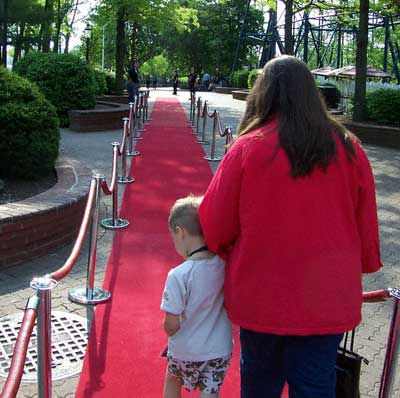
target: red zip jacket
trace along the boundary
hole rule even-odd
[[[234,323],[251,330],[282,335],[308,335],[341,333],[355,327],[361,321],[362,289],[361,273],[376,272],[382,265],[380,259],[377,213],[374,181],[371,167],[364,151],[358,142],[354,142],[356,156],[349,160],[339,139],[335,136],[337,151],[336,160],[330,164],[326,172],[316,168],[310,176],[293,179],[290,175],[290,163],[283,149],[278,149],[278,131],[277,122],[273,121],[261,128],[240,137],[232,146],[221,162],[209,186],[199,210],[201,223],[208,246],[227,260],[225,283],[225,303],[229,317]]]

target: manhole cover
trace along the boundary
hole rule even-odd
[[[58,380],[63,379],[79,373],[82,368],[82,364],[86,349],[88,332],[88,321],[83,317],[73,314],[56,311],[52,311],[52,380]],[[15,343],[19,332],[23,316],[23,313],[19,313],[0,318],[0,377],[7,377]],[[33,330],[28,349],[22,381],[27,382],[37,382],[37,337],[36,326]]]

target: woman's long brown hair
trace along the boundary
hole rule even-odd
[[[354,149],[350,135],[343,126],[329,115],[310,71],[304,62],[292,56],[281,56],[270,61],[265,66],[248,97],[246,109],[239,127],[238,136],[242,135],[262,126],[269,120],[276,116],[279,121],[279,144],[286,152],[291,165],[291,174],[293,178],[310,175],[315,168],[326,170],[328,166],[335,158],[337,150],[333,134],[337,134],[343,144],[349,159],[355,154]]]

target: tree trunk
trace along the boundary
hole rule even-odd
[[[44,23],[42,24],[40,33],[41,39],[41,51],[44,52],[49,52],[50,50],[51,33],[52,29],[53,15],[53,0],[46,0],[45,4],[45,8],[46,18]]]
[[[19,28],[19,31],[17,37],[16,35],[15,44],[14,54],[13,63],[13,67],[19,59],[21,55],[22,46],[24,41],[24,37],[25,27],[26,27],[25,23],[22,23]]]
[[[357,37],[356,69],[355,88],[354,108],[353,115],[353,121],[361,122],[367,120],[366,93],[366,81],[367,59],[368,37],[368,24],[369,4],[369,0],[360,0],[360,12],[359,27]]]
[[[125,27],[126,19],[125,14],[125,9],[122,7],[117,10],[116,36],[116,85],[115,89],[117,94],[122,95],[124,87],[124,72],[125,46]]]
[[[55,31],[54,37],[53,52],[54,52],[58,53],[59,49],[60,41],[60,36],[62,21],[61,5],[61,1],[57,0],[57,13]]]
[[[69,51],[69,43],[71,35],[69,31],[65,36],[65,45],[64,52],[66,55]]]
[[[285,54],[289,55],[293,55],[294,53],[294,48],[293,25],[293,0],[286,0],[285,3],[285,22],[284,26],[285,48]]]

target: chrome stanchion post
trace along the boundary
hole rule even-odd
[[[150,91],[148,89],[145,94],[145,107],[146,117],[146,121],[149,121],[148,114],[148,100]]]
[[[400,288],[390,288],[388,289],[390,296],[394,298],[393,306],[391,323],[388,336],[384,365],[382,373],[380,389],[379,394],[379,398],[390,398],[394,396],[394,382],[398,372],[398,368],[400,337],[400,316],[399,312]]]
[[[129,152],[124,149],[126,148],[122,148],[121,154],[122,158],[122,176],[118,177],[118,183],[124,184],[133,182],[136,180],[132,177],[127,176],[127,160],[126,158]],[[124,128],[125,142],[126,144],[126,139],[129,135],[129,126],[128,128],[129,119],[127,118],[123,118],[124,124]],[[139,153],[138,151],[134,151],[137,153],[130,153],[133,155],[138,155]]]
[[[143,111],[142,118],[142,125],[143,123],[143,126],[146,121],[146,95],[144,92],[142,95],[142,102],[141,100],[142,106],[142,113]]]
[[[134,103],[130,102],[129,105],[130,108],[129,113],[128,125],[129,143],[128,149],[126,152],[127,156],[134,156],[130,154],[134,153],[133,152],[133,135],[132,133],[134,129],[133,124],[133,117],[134,111],[133,109]],[[125,119],[124,117],[123,121]]]
[[[232,128],[231,126],[227,126],[226,128],[225,126],[226,138],[224,154],[226,154],[228,149],[228,147],[231,142],[233,137],[232,134]]]
[[[134,138],[136,141],[137,137],[135,137],[136,133],[135,127],[133,123],[133,119],[135,118],[134,113],[131,119],[131,117],[127,118],[123,118],[124,124],[124,132],[126,131],[128,137],[129,135],[129,149],[125,151],[126,156],[136,156],[140,154],[140,152],[136,150],[133,149],[133,142]],[[126,159],[124,159],[124,155],[122,155],[123,157],[123,162],[124,164],[124,160],[126,164]],[[132,136],[132,129],[134,133]],[[125,126],[127,122],[128,124],[129,125]]]
[[[106,301],[111,297],[111,293],[103,289],[94,287],[95,272],[96,266],[97,244],[99,217],[101,186],[104,179],[103,175],[96,174],[91,177],[95,181],[96,187],[95,194],[95,198],[92,210],[90,235],[89,242],[88,267],[87,268],[87,281],[86,286],[80,287],[75,287],[69,290],[68,296],[71,301],[83,304],[98,304]]]
[[[208,114],[207,103],[207,101],[204,102],[203,113],[203,122],[201,138],[196,141],[198,143],[200,143],[204,145],[208,145],[209,143],[210,142],[206,140],[206,126]]]
[[[131,130],[131,134],[133,130],[133,140],[137,141],[142,139],[142,137],[138,136],[137,133],[137,128],[136,111],[137,107],[133,108],[132,122],[130,132]],[[134,155],[130,155],[128,156],[132,156]]]
[[[194,92],[192,102],[193,102],[192,111],[192,127],[194,128],[195,119],[196,107],[196,96]]]
[[[194,95],[191,91],[190,96],[190,108],[189,123],[189,127],[193,128],[194,126],[193,110],[195,98],[195,93]]]
[[[37,344],[38,366],[38,392],[39,398],[51,398],[52,394],[52,381],[51,358],[52,353],[51,328],[51,290],[58,285],[56,281],[47,276],[35,278],[31,281],[30,285],[37,293],[40,302],[39,307],[37,323]]]
[[[202,101],[200,96],[197,101],[197,112],[196,123],[196,127],[193,132],[194,135],[198,135],[199,133],[199,123],[201,112],[201,105]]]
[[[119,219],[118,202],[118,184],[116,183],[113,190],[112,195],[112,211],[113,217],[111,218],[101,220],[101,226],[106,229],[120,229],[129,226],[129,221],[125,219]],[[118,142],[113,142],[113,151],[119,151],[119,147],[120,143]],[[118,165],[115,166],[118,168]]]
[[[217,157],[215,156],[216,136],[217,125],[218,117],[218,112],[216,111],[214,111],[213,123],[212,138],[211,145],[210,156],[204,156],[204,160],[205,159],[209,161],[219,161],[223,158],[219,157]]]
[[[135,118],[136,123],[135,124],[135,135],[136,137],[136,132],[142,132],[144,131],[144,127],[141,121],[141,111],[140,100],[140,96],[137,96],[136,99]]]

